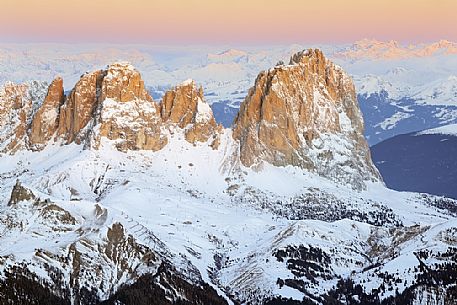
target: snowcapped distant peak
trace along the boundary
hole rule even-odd
[[[239,61],[247,58],[248,54],[247,52],[241,50],[233,49],[229,49],[216,54],[208,54],[207,57],[208,61],[212,63],[227,63],[235,61]]]
[[[408,72],[408,69],[401,67],[396,67],[392,69],[387,72],[388,75],[401,75]]]
[[[217,57],[238,57],[247,55],[248,54],[244,51],[236,49],[231,48],[231,49],[226,50],[216,54],[208,54],[209,59],[210,58]]]
[[[385,59],[390,60],[422,57],[426,57],[443,54],[448,55],[453,54],[457,54],[457,43],[452,42],[445,40],[441,40],[436,43],[415,45],[403,46],[396,41],[392,40],[384,42],[372,39],[364,39],[354,43],[352,46],[340,52],[335,53],[336,58],[337,57],[352,59]]]
[[[386,41],[382,41],[375,39],[364,39],[357,41],[353,44],[353,48],[391,48],[391,47],[395,48],[399,47],[399,43],[398,42],[394,40]]]
[[[243,56],[247,54],[245,51],[234,49],[229,49],[220,53],[219,54],[219,55],[230,56]]]
[[[365,38],[354,42],[353,45],[354,46],[363,47],[367,47],[378,44],[381,44],[382,42],[378,40],[374,39],[371,39]]]
[[[448,105],[455,106],[457,103],[457,76],[453,75],[449,75],[447,79],[443,79],[432,82],[421,87],[420,89],[413,97],[419,101],[420,103],[434,105]]]
[[[392,84],[391,82],[379,76],[369,74],[371,75],[366,75],[361,77],[357,77],[354,79],[356,84],[358,94],[370,96],[371,94],[376,93],[386,92],[390,98],[397,98],[403,94],[400,89]]]

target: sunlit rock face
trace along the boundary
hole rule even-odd
[[[378,172],[372,164],[368,147],[363,135],[363,119],[356,98],[355,88],[351,78],[338,66],[326,59],[320,50],[307,50],[293,55],[288,65],[279,65],[258,75],[254,87],[250,89],[248,95],[242,104],[233,129],[233,138],[239,141],[239,151],[241,162],[246,166],[260,166],[264,161],[277,166],[293,165],[316,172],[333,180],[351,184],[357,188],[364,188],[364,181],[381,179]]]
[[[211,109],[204,99],[202,87],[198,88],[193,80],[188,80],[183,83],[166,92],[160,105],[162,119],[164,123],[174,124],[185,130],[185,137],[188,142],[192,143],[209,141],[211,146],[216,150],[219,145],[219,137],[222,127],[216,123]]]
[[[30,127],[29,134],[30,147],[35,150],[38,150],[44,147],[52,138],[58,129],[59,123],[59,108],[63,103],[65,98],[62,78],[58,77],[50,84],[47,94],[41,106],[34,116]]]

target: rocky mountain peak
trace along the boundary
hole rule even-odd
[[[160,118],[158,107],[146,90],[140,74],[134,67],[127,63],[120,62],[109,65],[106,69],[84,74],[77,83],[60,109],[58,136],[64,139],[66,143],[76,142],[88,144],[95,148],[99,146],[102,138],[106,138],[115,142],[117,148],[124,151],[130,149],[134,150],[141,149],[157,150],[162,148],[167,142],[160,132]]]
[[[19,142],[25,134],[25,130],[21,127],[26,123],[27,115],[30,110],[31,106],[29,102],[28,93],[29,88],[27,84],[19,84],[7,83],[2,89],[0,93],[0,122],[2,130],[1,137],[2,151],[16,151],[20,146]]]
[[[122,102],[133,101],[131,100],[137,99],[149,101],[152,101],[152,99],[145,89],[143,81],[139,72],[131,64],[123,62],[117,62],[119,63],[114,63],[108,66],[105,72],[105,75],[103,79],[101,96],[100,98],[102,101],[109,98]]]
[[[97,147],[103,137],[113,141],[118,149],[123,151],[144,149],[145,150],[159,150],[167,144],[167,138],[160,132],[161,122],[159,107],[153,100],[145,88],[144,83],[139,72],[129,63],[120,62],[109,65],[103,73],[103,79],[101,82],[100,95],[98,98],[98,107],[94,118],[95,132],[93,132],[91,141],[95,140],[93,144]]]
[[[289,65],[300,64],[302,63],[305,64],[311,61],[319,63],[325,63],[325,58],[323,52],[319,49],[308,49],[296,53],[292,55],[289,61]],[[321,68],[324,65],[320,65]]]
[[[239,151],[241,162],[246,166],[261,166],[264,161],[277,166],[295,165],[316,172],[333,180],[350,184],[358,188],[364,188],[363,180],[377,180],[381,178],[371,161],[369,149],[363,135],[363,119],[358,105],[352,80],[343,70],[324,57],[320,50],[307,50],[293,55],[288,66],[280,65],[260,73],[242,105],[234,125],[233,137],[239,141]]]
[[[203,101],[203,92],[201,88],[197,89],[195,82],[192,80],[186,80],[186,81],[166,92],[162,100],[160,107],[161,116],[164,122],[170,122],[177,125],[181,128],[185,128],[186,126],[195,122],[195,117],[197,110],[198,103]]]
[[[33,200],[34,202],[37,198],[36,197],[31,190],[28,189],[21,185],[20,181],[16,179],[16,182],[12,190],[10,198],[7,205],[9,206],[13,206],[22,201]]]
[[[197,88],[196,83],[192,80],[186,80],[186,81],[166,92],[160,105],[160,111],[162,119],[165,123],[170,123],[176,125],[180,128],[185,129],[185,134],[186,140],[192,143],[199,142],[205,142],[212,138],[211,145],[215,149],[219,144],[219,134],[222,128],[221,126],[217,125],[210,107],[204,99],[202,87]]]

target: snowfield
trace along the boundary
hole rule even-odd
[[[45,266],[50,264],[63,271],[65,283],[72,283],[71,268],[57,258],[75,252],[92,260],[85,262],[86,273],[80,273],[80,282],[95,288],[104,283],[98,291],[99,298],[106,298],[122,284],[132,282],[136,275],[155,271],[155,265],[147,267],[134,253],[122,253],[135,273],[111,266],[100,248],[115,224],[119,223],[135,242],[156,252],[164,259],[170,260],[184,274],[189,274],[189,266],[195,269],[204,281],[210,284],[229,301],[234,298],[243,302],[259,302],[269,296],[280,296],[300,300],[309,293],[316,295],[325,294],[337,284],[339,278],[349,278],[363,286],[367,292],[380,287],[384,280],[378,275],[385,272],[396,275],[404,283],[395,286],[399,293],[413,281],[416,273],[411,271],[420,264],[414,253],[423,250],[445,252],[448,247],[457,243],[451,231],[457,227],[456,214],[431,204],[437,197],[388,190],[380,183],[370,184],[367,190],[359,192],[298,168],[266,166],[259,172],[236,165],[228,166],[234,148],[229,129],[222,135],[221,150],[211,150],[205,142],[194,146],[185,141],[181,130],[173,130],[169,144],[159,152],[140,151],[118,152],[107,139],[102,142],[100,150],[85,149],[77,145],[52,144],[40,152],[20,152],[13,156],[3,154],[0,159],[1,194],[0,219],[0,272],[19,262],[27,262],[28,270],[50,282]],[[317,253],[325,259],[316,261],[323,268],[311,267],[315,279],[300,274],[307,271],[285,261],[294,249]],[[40,207],[31,200],[21,202],[14,206],[7,206],[16,179],[44,202]],[[307,293],[288,282],[279,286],[279,279],[301,279]],[[330,211],[342,203],[347,210],[358,211],[339,216]],[[98,266],[105,266],[101,277],[94,278],[90,275]],[[301,258],[312,267],[314,257]],[[386,298],[395,291],[386,290],[379,297]],[[306,209],[319,206],[325,211]],[[309,213],[300,217],[298,212]]]

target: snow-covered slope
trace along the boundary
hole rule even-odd
[[[399,190],[412,191],[417,191],[457,198],[457,124],[451,124],[436,128],[397,136],[381,142],[371,147],[373,160],[380,171],[388,187]]]
[[[450,124],[448,125],[447,125],[431,129],[422,131],[416,134],[418,135],[433,134],[446,135],[457,136],[457,124]]]
[[[439,268],[435,263],[455,264],[443,254],[455,247],[455,229],[457,225],[455,202],[437,197],[391,191],[376,183],[363,192],[336,185],[328,180],[292,167],[280,168],[270,166],[259,173],[246,168],[239,172],[222,170],[232,149],[229,131],[224,134],[220,150],[215,151],[203,144],[195,146],[184,140],[184,135],[176,131],[165,148],[158,152],[119,152],[107,141],[98,151],[86,150],[74,144],[66,146],[51,145],[41,152],[24,152],[1,158],[1,265],[2,273],[21,264],[51,287],[69,287],[71,297],[76,297],[83,286],[94,293],[93,298],[107,299],[122,283],[132,283],[145,273],[156,274],[160,263],[168,260],[190,283],[198,283],[200,278],[226,298],[243,302],[262,303],[273,296],[300,299],[314,295],[320,303],[341,278],[363,286],[364,293],[371,294],[374,288],[381,299],[403,292],[405,288],[431,295],[445,303],[446,296],[428,287],[421,279],[426,273],[420,266]],[[16,178],[39,199],[30,198],[7,205]],[[49,276],[50,265],[62,277],[56,280]],[[428,252],[428,259],[421,259],[419,254]],[[112,230],[117,230],[121,237],[113,237]]]

